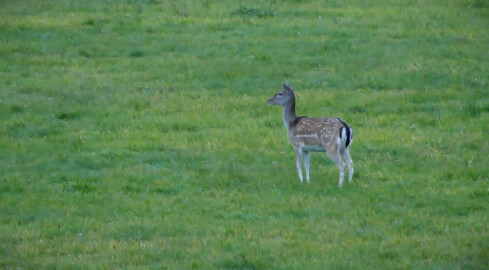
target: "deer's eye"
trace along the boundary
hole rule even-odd
[[[280,92],[277,94],[280,96],[282,96],[282,93]]]

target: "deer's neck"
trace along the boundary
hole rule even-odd
[[[295,108],[295,97],[293,97],[290,101],[285,104],[283,108],[283,118],[284,124],[287,130],[289,129],[289,123],[297,118]]]

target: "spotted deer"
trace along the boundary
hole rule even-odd
[[[296,164],[300,181],[303,182],[302,163],[304,161],[304,168],[306,172],[306,182],[310,182],[309,172],[310,164],[310,152],[327,152],[339,169],[339,187],[343,185],[345,162],[348,167],[349,175],[349,182],[352,182],[353,172],[353,162],[349,154],[349,145],[351,144],[353,136],[353,130],[342,120],[338,118],[316,118],[296,115],[296,101],[295,94],[291,86],[287,84],[283,84],[283,90],[277,93],[266,102],[270,105],[278,105],[283,106],[283,121],[288,133],[289,142],[294,146],[296,155]]]

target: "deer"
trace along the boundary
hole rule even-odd
[[[285,83],[282,90],[278,92],[266,102],[270,105],[278,105],[283,107],[283,121],[288,134],[288,138],[290,142],[294,147],[296,156],[296,166],[301,184],[303,182],[302,163],[304,163],[304,167],[306,174],[306,181],[310,184],[310,176],[309,172],[310,166],[310,152],[326,152],[339,169],[339,187],[343,186],[345,163],[348,167],[349,179],[350,184],[353,178],[353,162],[349,153],[349,148],[353,139],[353,129],[349,127],[347,123],[339,118],[319,118],[296,115],[296,99],[294,91],[290,85]]]

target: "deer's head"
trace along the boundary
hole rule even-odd
[[[278,105],[283,106],[293,99],[295,95],[293,90],[291,86],[288,84],[283,84],[283,90],[280,91],[270,98],[267,102],[270,105]]]

